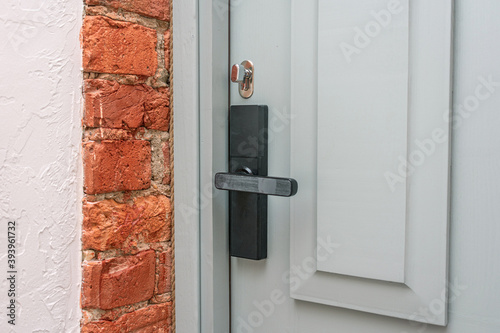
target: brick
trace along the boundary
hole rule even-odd
[[[166,131],[169,129],[170,117],[170,109],[167,105],[165,101],[168,99],[167,94],[161,98],[151,98],[145,101],[145,106],[144,125],[148,128],[158,130]]]
[[[161,321],[139,329],[133,332],[138,333],[169,333],[173,332],[173,330],[169,321]]]
[[[171,179],[171,175],[170,164],[171,163],[170,156],[170,147],[169,142],[163,142],[162,144],[162,148],[164,159],[164,177],[162,181],[163,184],[170,184]]]
[[[158,267],[158,276],[157,287],[155,293],[160,294],[166,293],[172,291],[171,285],[172,281],[172,250],[170,249],[167,251],[159,254]]]
[[[97,202],[85,202],[83,206],[83,225],[82,242],[83,249],[92,249],[100,251],[104,251],[112,249],[120,249],[126,252],[132,248],[139,242],[150,243],[168,241],[171,237],[171,204],[170,199],[161,195],[135,198],[132,204],[124,204],[118,203],[113,200],[105,200]]]
[[[150,299],[153,295],[155,284],[155,254],[153,250],[149,250],[141,252],[135,256],[121,257],[93,262],[88,262],[83,265],[83,274],[85,278],[82,284],[82,308],[89,308],[112,309],[118,307],[143,301]]]
[[[156,52],[157,34],[154,29],[147,28],[137,24],[113,20],[102,16],[86,16],[83,23],[82,32],[83,66],[85,71],[120,74],[132,74],[148,76],[154,75],[158,65]]]
[[[142,252],[135,256],[127,257],[121,257],[104,261],[101,278],[100,299],[100,309],[109,309],[150,299],[153,295],[154,287],[155,257],[155,252],[151,250]]]
[[[116,141],[108,140],[98,142],[91,141],[83,144],[84,182],[84,189],[87,194],[94,194],[128,190],[137,190],[149,188],[151,183],[151,150],[149,141],[139,140]]]
[[[127,332],[142,333],[168,333],[172,332],[172,302],[154,305],[151,305],[145,308],[137,310],[133,312],[125,314],[115,321],[114,322],[102,320],[84,325],[81,330],[82,333],[113,333],[118,332],[123,333]]]
[[[151,17],[166,21],[170,21],[170,0],[86,0],[87,5],[100,5],[109,6],[115,8],[119,8]]]
[[[125,315],[119,318],[117,322],[123,328],[125,328],[130,331],[142,330],[138,332],[161,332],[161,329],[167,328],[171,325],[172,307],[171,302],[167,303],[152,305]]]
[[[92,322],[88,323],[81,327],[81,333],[121,333],[121,331],[119,327],[116,323],[108,321],[106,321],[100,320],[102,321]]]
[[[87,262],[84,266],[82,274],[82,281],[81,304],[82,308],[98,308],[100,303],[99,301],[100,293],[100,279],[102,271],[102,262]]]
[[[135,85],[128,85],[120,84],[114,81],[98,79],[85,81],[85,103],[84,124],[88,127],[119,128],[137,128],[143,126],[152,129],[167,131],[169,127],[170,118],[169,97],[168,92],[159,92],[148,86],[143,84]]]

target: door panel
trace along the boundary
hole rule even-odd
[[[393,167],[399,156],[407,156],[409,40],[409,10],[408,1],[403,1],[389,11],[386,0],[366,1],[320,0],[318,4],[318,54],[317,156],[316,165],[310,168],[317,171],[317,236],[331,235],[332,241],[343,245],[336,249],[335,254],[317,262],[317,270],[327,272],[404,283],[406,192],[406,179],[392,191],[382,175]],[[309,108],[306,116],[310,116],[315,110]]]
[[[393,30],[391,25],[372,38],[372,42],[349,60],[340,50],[343,40],[355,45],[357,26],[370,26],[369,17],[355,19],[360,15],[390,12],[390,1],[350,1],[348,8],[359,2],[359,11],[347,11],[350,27],[335,28],[329,21],[329,37],[324,34],[321,16],[340,12],[345,2],[332,2],[340,6],[326,9],[321,0],[318,7],[312,9],[311,1],[294,0],[291,21],[312,22],[292,31],[292,67],[295,74],[292,89],[292,109],[291,174],[300,183],[300,192],[291,200],[291,266],[308,269],[308,275],[292,269],[290,280],[291,296],[298,299],[442,325],[446,324],[446,307],[445,296],[447,275],[449,147],[449,118],[451,86],[451,29],[452,1],[414,1],[406,8],[403,1],[392,16]],[[440,298],[441,311],[432,317],[419,315],[419,309]],[[326,58],[332,62],[330,84],[321,81]],[[327,181],[344,169],[341,186]],[[377,81],[382,87],[376,98],[368,86]],[[397,171],[402,163],[407,163],[413,170],[402,175]],[[318,93],[301,94],[315,84],[317,79]],[[349,157],[365,148],[366,159]],[[400,76],[390,70],[380,71],[378,65],[390,68],[392,62]],[[378,148],[379,164],[368,157]],[[338,263],[351,270],[331,270]],[[333,142],[339,155],[325,147]],[[319,133],[317,141],[303,133]],[[388,58],[391,52],[393,60],[385,62],[371,60]],[[325,159],[331,167],[320,171]],[[332,48],[322,47],[321,43],[333,43]],[[332,38],[331,34],[338,31],[339,39]],[[368,111],[374,110],[377,120]],[[391,181],[393,175],[399,178],[395,182]],[[330,137],[320,136],[323,131]]]

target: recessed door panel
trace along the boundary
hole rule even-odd
[[[440,325],[447,323],[447,302],[441,302],[443,310],[429,317],[418,311],[446,297],[447,268],[449,175],[449,122],[451,83],[452,0],[386,1],[370,0],[328,1],[293,0],[292,5],[292,68],[291,175],[299,182],[300,190],[291,203],[291,268],[301,267],[310,274],[291,269],[290,294],[296,299]],[[377,22],[380,26],[380,33],[367,33]]]
[[[392,5],[385,0],[358,1],[320,0],[318,10],[318,55],[317,162],[317,237],[328,234],[339,246],[334,256],[317,263],[317,270],[328,272],[396,282],[404,282],[406,206],[406,179],[394,191],[389,187],[383,175],[407,155],[409,42],[409,11],[408,0]]]

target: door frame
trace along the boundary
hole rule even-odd
[[[216,191],[213,186],[213,176],[215,172],[227,170],[227,112],[229,105],[229,0],[173,0],[173,65],[174,155],[175,165],[174,169],[175,265],[175,308],[176,330],[180,332],[230,332],[230,263],[227,224],[227,195]]]

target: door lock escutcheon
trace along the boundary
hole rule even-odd
[[[239,84],[239,90],[240,96],[246,99],[250,98],[252,96],[254,89],[254,66],[252,62],[248,60],[244,60],[241,64],[233,64],[231,71],[231,81]]]
[[[264,105],[241,105],[239,106],[231,106],[229,117],[229,173],[216,173],[215,178],[215,188],[229,191],[229,218],[230,256],[258,260],[267,258],[267,195],[287,197],[295,195],[298,189],[297,181],[291,178],[268,177],[268,107]]]

